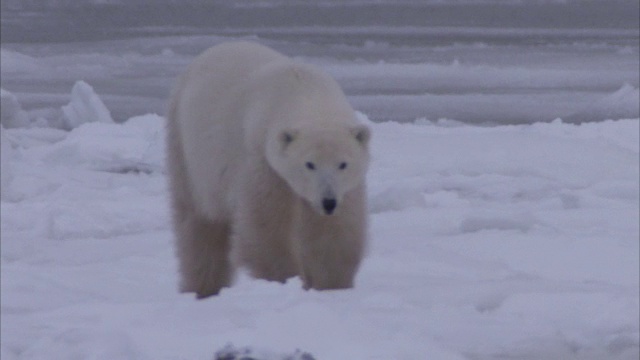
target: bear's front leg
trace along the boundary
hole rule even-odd
[[[298,266],[292,253],[291,240],[293,195],[283,180],[279,179],[272,170],[263,163],[255,165],[245,165],[254,168],[253,175],[249,175],[239,180],[240,190],[236,192],[237,196],[233,225],[233,239],[232,258],[237,265],[247,267],[253,277],[273,281],[285,282],[289,278],[298,275]]]
[[[342,203],[332,215],[323,215],[319,214],[306,204],[303,204],[295,226],[295,239],[298,245],[298,252],[300,257],[301,275],[305,289],[315,289],[319,290],[353,288],[354,280],[366,248],[367,227],[366,208],[364,197],[364,188],[360,188],[347,195]]]

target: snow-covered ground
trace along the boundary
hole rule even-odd
[[[203,302],[177,292],[176,262],[173,253],[163,159],[164,118],[150,114],[132,118],[121,124],[93,120],[68,131],[47,127],[2,129],[1,274],[1,359],[212,359],[220,349],[248,348],[267,359],[285,359],[276,355],[307,352],[317,359],[637,359],[639,354],[639,119],[572,125],[557,121],[547,124],[477,127],[451,121],[373,124],[373,161],[369,179],[371,248],[352,291],[303,291],[297,278],[284,285],[238,276],[236,285]],[[81,85],[72,95],[71,103],[95,104],[84,115],[104,116],[99,98],[91,89]]]

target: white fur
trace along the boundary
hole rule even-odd
[[[296,62],[264,46],[246,42],[216,45],[195,59],[175,89],[168,115],[168,161],[177,252],[180,266],[182,292],[195,292],[199,298],[217,294],[221,288],[230,285],[234,266],[247,266],[254,276],[270,280],[283,281],[295,275],[301,276],[307,289],[351,288],[366,245],[365,177],[369,160],[368,144],[369,130],[357,121],[353,110],[336,82],[317,68]],[[327,209],[326,200],[335,200],[335,209]]]

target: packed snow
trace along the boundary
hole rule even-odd
[[[572,125],[559,119],[550,123],[487,127],[470,126],[453,120],[419,119],[409,124],[369,122],[365,114],[359,114],[373,128],[373,159],[369,178],[370,248],[353,289],[336,291],[305,291],[296,277],[284,284],[252,279],[241,271],[234,286],[202,302],[177,291],[177,269],[173,251],[164,163],[164,119],[155,113],[133,117],[121,123],[102,121],[108,113],[97,96],[86,87],[70,101],[85,99],[71,131],[36,125],[2,129],[1,266],[1,359],[241,359],[247,356],[268,360],[389,359],[633,359],[639,358],[639,235],[639,119],[631,119]],[[625,87],[613,101],[635,90]]]

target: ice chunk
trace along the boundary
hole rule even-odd
[[[29,127],[29,121],[27,113],[22,108],[15,95],[4,89],[0,89],[0,97],[1,101],[0,110],[0,122],[4,128],[10,128]]]
[[[0,199],[6,199],[8,195],[10,183],[13,177],[12,172],[10,161],[12,154],[13,150],[9,142],[4,133],[4,129],[0,128],[0,143],[1,147],[0,152]]]
[[[110,112],[91,86],[83,81],[77,81],[74,85],[71,92],[71,100],[69,104],[62,107],[63,127],[69,130],[75,128],[84,123],[92,122],[113,123]]]
[[[624,119],[634,119],[640,117],[640,96],[639,89],[629,84],[624,84],[621,88],[613,93],[606,96],[597,101],[585,109],[567,117],[563,120],[570,121],[576,121],[580,122],[589,121],[597,121],[609,119],[613,120]]]

